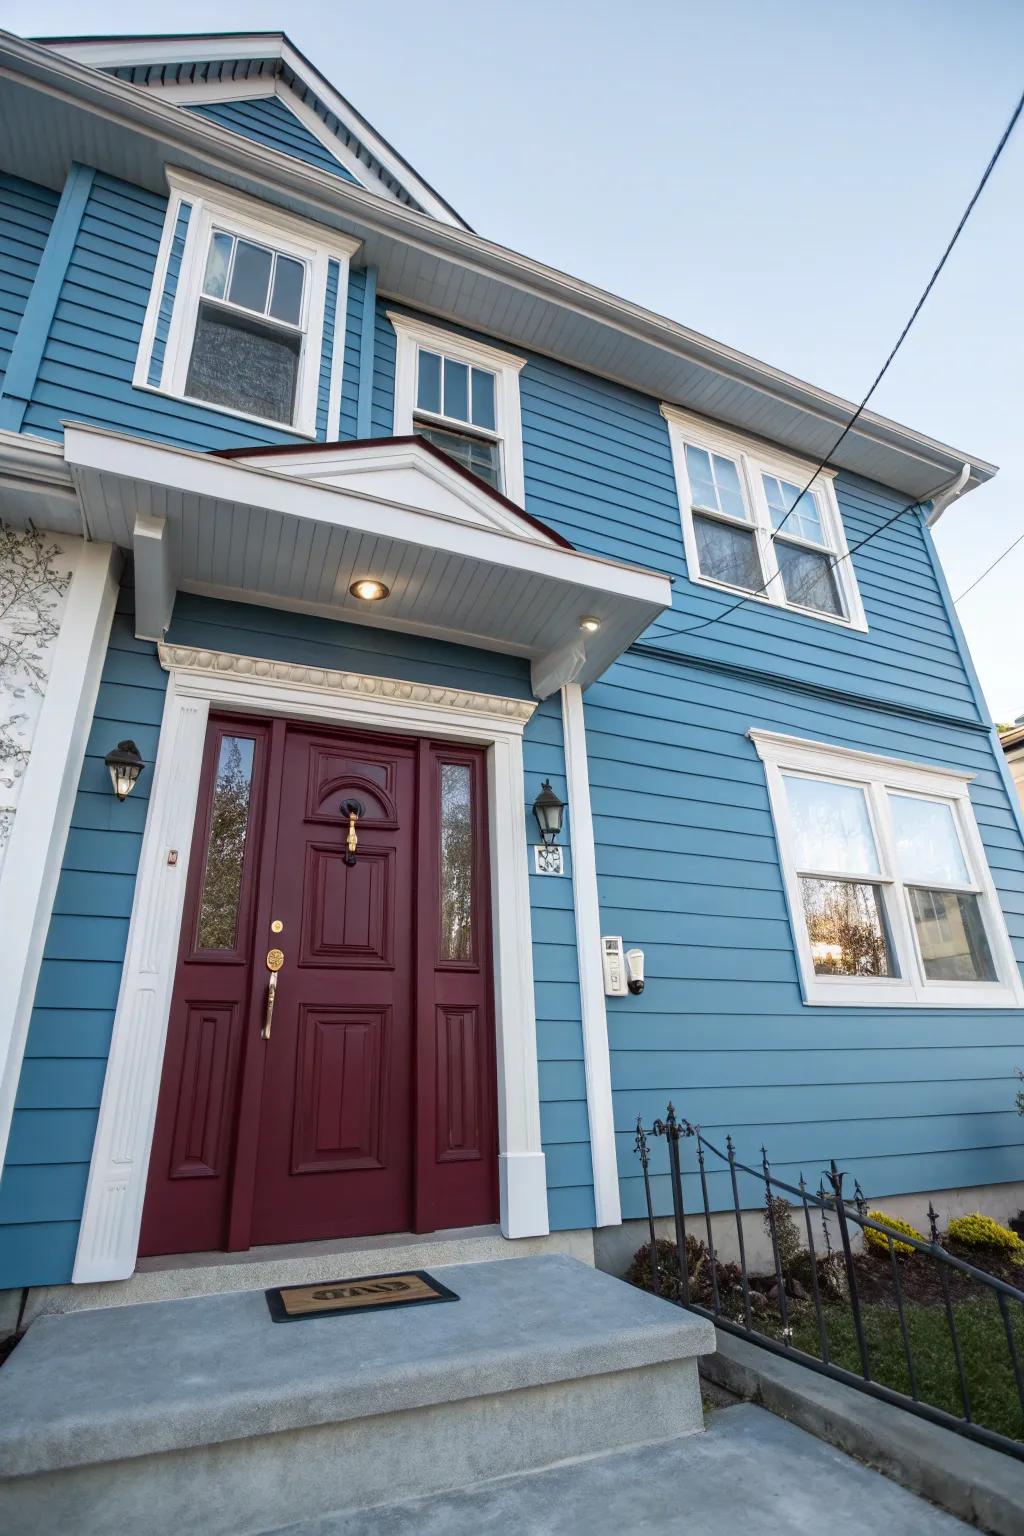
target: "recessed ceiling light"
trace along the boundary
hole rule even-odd
[[[380,601],[389,595],[389,587],[379,580],[372,578],[360,578],[353,582],[349,588],[350,594],[362,601],[369,602]]]
[[[601,626],[601,620],[595,616],[585,615],[580,618],[579,623],[580,630],[590,633],[597,632]]]

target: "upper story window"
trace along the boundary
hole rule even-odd
[[[764,761],[806,1002],[837,1005],[1020,1006],[1024,992],[970,803],[967,776],[755,730],[748,733]]]
[[[663,406],[670,432],[690,579],[865,631],[867,627],[835,494],[833,471],[821,470],[806,491],[815,467],[671,407]]]
[[[337,422],[348,261],[357,244],[228,191],[170,172],[171,196],[135,373],[135,386],[154,389],[308,437],[316,436],[318,405],[322,424]]]
[[[418,433],[439,447],[463,467],[522,506],[524,496],[519,376],[524,360],[400,314],[388,312],[398,339],[395,387],[395,435]]]

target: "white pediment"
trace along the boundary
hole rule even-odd
[[[359,493],[382,501],[551,546],[560,542],[500,497],[431,450],[422,440],[401,438],[382,442],[331,445],[234,457],[236,463],[346,491]]]

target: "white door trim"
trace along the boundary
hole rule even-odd
[[[502,1232],[509,1238],[543,1234],[549,1231],[545,1163],[541,1139],[527,851],[523,827],[522,731],[536,703],[460,690],[161,644],[158,654],[170,674],[121,984],[73,1275],[76,1283],[128,1278],[135,1268],[208,714],[211,707],[450,737],[487,747],[498,1076],[499,1158]]]
[[[592,1161],[596,1226],[620,1225],[622,1219],[617,1164],[608,1033],[601,952],[601,932],[594,833],[582,693],[579,685],[571,682],[561,689],[573,886],[585,1072]]]
[[[0,1165],[2,1169],[45,944],[116,605],[121,556],[110,544],[83,542],[76,549],[74,569],[25,774],[0,879],[0,931],[4,936],[5,971],[12,984],[0,993]]]

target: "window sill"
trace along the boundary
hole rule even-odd
[[[763,592],[752,592],[747,589],[736,587],[703,575],[688,575],[687,579],[693,584],[758,603],[765,607],[777,612],[794,614],[798,616],[830,624],[855,633],[868,633],[868,626],[845,617],[828,615],[814,610],[786,603],[776,602]]]
[[[317,440],[316,431],[289,425],[271,419],[258,417],[222,404],[202,400],[161,387],[142,382],[134,382],[133,387],[138,390],[166,398],[194,408],[211,411],[270,430],[312,442]]]
[[[863,988],[836,978],[835,987],[820,984],[808,989],[803,998],[804,1006],[813,1007],[842,1008],[930,1010],[945,1009],[969,1010],[986,1009],[1019,1010],[1024,1004],[1024,997],[1011,985],[996,983],[976,985],[971,983],[936,984],[933,988],[917,989],[903,983],[896,983],[890,988],[885,985],[870,984]]]

